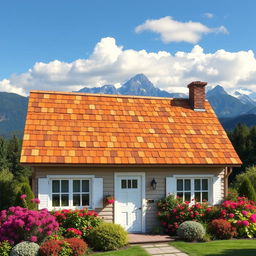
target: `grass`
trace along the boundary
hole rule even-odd
[[[126,249],[119,250],[117,251],[113,251],[101,253],[96,253],[95,255],[99,256],[103,255],[101,256],[149,256],[149,255],[145,250],[138,246],[133,246]]]
[[[203,243],[195,243],[179,242],[175,242],[169,243],[172,245],[191,256],[255,256],[256,254],[256,240],[217,240],[219,241],[215,241]]]

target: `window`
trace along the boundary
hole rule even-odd
[[[122,179],[121,182],[121,188],[124,189],[137,189],[138,187],[138,180],[136,179]]]
[[[177,178],[176,181],[176,195],[180,197],[185,201],[190,201],[194,200],[197,202],[209,201],[209,179],[207,178]]]
[[[51,183],[52,191],[52,207],[64,208],[81,207],[90,207],[91,205],[91,180],[89,179],[80,179],[76,178],[78,179],[53,179]]]

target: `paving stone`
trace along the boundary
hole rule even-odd
[[[162,250],[161,252],[160,248],[158,248],[152,247],[154,248],[145,248],[147,252],[153,255],[160,254],[162,254]]]
[[[181,252],[179,253],[174,254],[177,256],[188,256],[188,254]]]
[[[144,244],[139,246],[143,247],[141,248],[153,248],[156,246],[153,244]]]
[[[155,247],[169,247],[169,244],[165,243],[161,243],[157,244],[154,244]]]

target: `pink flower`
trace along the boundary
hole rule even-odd
[[[38,198],[34,198],[30,200],[32,201],[31,202],[36,204],[40,204],[40,200]]]
[[[243,220],[245,221],[242,221],[242,225],[244,226],[248,226],[250,224],[247,220]]]
[[[251,219],[249,220],[253,223],[256,223],[256,214],[252,214],[249,219]]]
[[[31,236],[30,241],[33,242],[37,242],[37,236]]]
[[[26,194],[22,194],[20,197],[21,200],[22,198],[22,200],[26,198],[28,196]]]
[[[247,216],[248,212],[244,210],[242,210],[241,213],[245,216]]]
[[[235,215],[232,213],[230,213],[229,216],[229,218],[233,218]]]

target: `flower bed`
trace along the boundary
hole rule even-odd
[[[93,211],[89,211],[89,210],[85,208],[81,210],[64,210],[52,212],[53,216],[55,216],[62,230],[62,235],[69,238],[72,237],[81,237],[86,240],[87,237],[92,229],[97,226],[103,221],[99,218],[97,213]]]
[[[160,220],[162,227],[164,227],[166,233],[172,235],[176,234],[177,229],[182,222],[190,220],[195,221],[206,224],[210,222],[215,219],[221,219],[226,220],[232,224],[232,226],[236,228],[237,232],[237,237],[248,237],[250,238],[256,236],[256,209],[255,202],[251,201],[244,197],[239,197],[235,200],[228,200],[224,201],[221,205],[217,206],[210,206],[206,203],[196,203],[192,204],[189,202],[181,202],[181,200],[176,198],[172,195],[171,195],[165,199],[158,202],[158,210],[159,210],[157,214]]]

